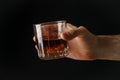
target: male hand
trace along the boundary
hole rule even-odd
[[[61,35],[62,39],[66,40],[68,44],[69,49],[69,53],[68,53],[69,55],[65,57],[71,58],[77,60],[92,60],[96,59],[95,56],[96,51],[97,53],[98,48],[97,37],[86,29],[85,27],[81,26],[77,28],[77,27],[70,24],[67,24],[67,26],[65,30]],[[33,36],[33,40],[36,42],[35,36],[34,38]],[[34,45],[36,46],[36,50],[37,48],[38,50],[37,45]]]

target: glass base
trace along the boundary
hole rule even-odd
[[[51,60],[63,58],[67,56],[68,55],[68,51],[66,51],[68,50],[64,51],[64,53],[58,53],[60,54],[56,53],[55,55],[46,55],[43,57],[39,56],[40,53],[38,53],[38,57],[42,60]]]

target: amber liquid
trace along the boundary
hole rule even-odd
[[[48,60],[50,59],[61,58],[65,56],[67,52],[67,45],[66,41],[65,41],[61,39],[58,39],[54,40],[43,40],[43,45],[41,44],[39,44],[39,51],[40,53],[38,54],[42,54],[44,55],[38,56],[42,59],[47,59],[45,60],[49,59]],[[42,49],[42,47],[43,47],[43,48]]]

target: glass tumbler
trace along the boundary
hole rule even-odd
[[[61,38],[61,33],[64,32],[64,31],[66,27],[66,21],[64,20],[60,20],[62,21],[56,21],[46,22],[38,24],[34,24],[33,27],[35,36],[37,40],[38,51],[37,49],[38,57],[41,59],[46,60],[57,59],[65,57],[68,53],[68,49],[67,42]]]

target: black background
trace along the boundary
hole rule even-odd
[[[55,60],[49,61],[44,61],[40,60],[37,56],[37,53],[34,47],[34,43],[32,39],[33,35],[33,29],[32,25],[36,23],[39,23],[47,21],[60,20],[67,20],[68,22],[78,26],[82,25],[89,29],[92,33],[97,34],[95,35],[102,34],[108,35],[115,34],[119,34],[120,32],[120,1],[118,0],[32,0],[1,0],[0,3],[0,47],[1,45],[0,52],[0,80],[54,80],[63,80],[67,79],[74,80],[80,79],[79,80],[111,80],[120,80],[120,62],[118,61],[99,60],[93,61],[78,61],[64,58],[64,59]]]

